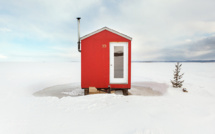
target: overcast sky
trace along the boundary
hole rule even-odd
[[[80,60],[80,54],[77,50],[77,24],[76,17],[81,17],[81,36],[83,36],[105,26],[132,37],[132,61],[141,60],[160,60],[164,61],[169,60],[215,60],[215,0],[61,0],[0,0],[0,61],[75,61]]]

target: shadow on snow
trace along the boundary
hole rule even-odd
[[[84,94],[84,90],[81,89],[79,83],[69,83],[71,84],[67,84],[52,86],[36,92],[32,95],[39,97],[48,97],[46,96],[54,97],[63,98],[61,97],[66,97],[71,96],[69,97],[83,96]],[[129,93],[130,95],[149,96],[160,96],[166,93],[168,88],[168,85],[164,83],[152,82],[135,82],[131,84],[131,90],[130,88]],[[118,95],[122,95],[122,92],[116,91],[118,92],[114,92]]]

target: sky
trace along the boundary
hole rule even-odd
[[[17,62],[30,61],[40,61],[44,62],[53,61],[61,62],[76,61],[80,61],[81,56],[77,49],[77,22],[76,17],[81,17],[80,31],[81,37],[105,26],[132,37],[132,61],[158,61],[181,60],[215,60],[215,0],[62,0],[64,1],[56,0],[0,0],[0,62],[6,62],[13,61]]]

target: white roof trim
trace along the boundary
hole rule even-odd
[[[116,31],[107,27],[104,27],[95,31],[80,38],[80,40],[82,40],[91,36],[104,30],[107,30],[118,35],[130,40],[132,40],[132,38],[126,35]]]

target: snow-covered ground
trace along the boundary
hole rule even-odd
[[[83,92],[80,88],[80,62],[74,62],[70,63],[0,63],[0,134],[57,134],[61,133],[66,134],[215,134],[215,86],[214,82],[215,76],[215,63],[183,63],[182,70],[185,74],[183,78],[185,80],[184,87],[188,89],[188,93],[181,92],[181,89],[175,89],[171,87],[170,80],[173,77],[174,63],[132,63],[132,88],[129,92],[134,95],[126,96],[120,95],[120,93],[114,94],[102,94],[83,96]]]

